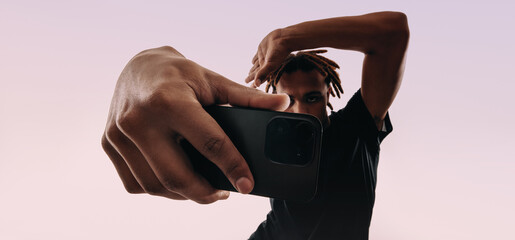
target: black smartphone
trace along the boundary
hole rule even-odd
[[[204,109],[215,119],[247,162],[255,182],[254,189],[250,194],[286,200],[309,202],[315,195],[317,190],[321,149],[322,132],[323,128],[319,120],[312,115],[271,111],[267,110],[236,107],[219,106],[213,105]],[[182,146],[190,159],[195,170],[206,178],[213,187],[225,190],[236,191],[229,181],[218,167],[199,153],[193,146],[186,141],[182,141]]]

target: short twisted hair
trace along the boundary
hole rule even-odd
[[[276,93],[276,87],[283,73],[291,73],[298,70],[308,72],[315,69],[325,77],[325,82],[330,90],[330,94],[335,98],[335,92],[338,99],[343,92],[344,92],[341,85],[341,81],[338,73],[334,70],[339,69],[339,65],[327,58],[320,55],[319,54],[327,52],[327,50],[314,50],[310,51],[300,51],[295,54],[290,54],[280,66],[274,71],[269,74],[265,79],[267,83],[265,90],[267,93],[272,86],[273,93]],[[332,110],[332,105],[328,102],[327,106]]]

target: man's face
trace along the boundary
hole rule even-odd
[[[307,113],[316,116],[322,123],[324,127],[328,126],[329,122],[326,108],[329,97],[329,89],[324,80],[324,78],[316,69],[309,72],[305,72],[301,70],[290,73],[284,73],[279,81],[277,85],[277,93],[287,93],[290,97],[290,105],[284,112],[301,113]]]

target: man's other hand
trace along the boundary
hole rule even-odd
[[[248,76],[245,80],[246,84],[253,81],[253,87],[259,87],[264,81],[266,77],[280,66],[291,52],[287,47],[288,46],[284,43],[284,39],[282,35],[282,29],[276,29],[268,34],[260,43],[257,51],[252,60],[253,67],[251,69]]]

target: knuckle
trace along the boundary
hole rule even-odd
[[[258,95],[258,96],[262,94],[263,92],[255,88],[246,87],[242,89],[244,90],[242,91],[245,91],[245,95],[248,96],[254,96]],[[250,102],[250,97],[249,100]]]
[[[110,151],[111,147],[111,146],[108,139],[107,138],[106,133],[105,132],[102,136],[101,141],[101,145],[104,151],[106,152]]]
[[[141,105],[138,110],[140,115],[148,115],[149,112],[154,116],[159,116],[160,119],[165,118],[169,119],[182,114],[190,108],[195,102],[189,94],[188,88],[182,86],[177,86],[172,90],[161,89],[155,91],[148,96],[142,101]]]
[[[245,167],[241,164],[238,162],[240,162],[239,159],[235,159],[231,161],[230,162],[230,163],[225,166],[225,168],[224,172],[226,176],[233,176],[240,175],[245,171]]]
[[[108,127],[107,127],[104,135],[105,137],[105,141],[103,137],[102,141],[102,145],[104,148],[105,151],[109,145],[110,142],[115,144],[116,146],[116,143],[121,141],[122,137],[122,133],[121,132],[116,125],[112,125]]]
[[[156,90],[147,97],[144,101],[144,108],[155,111],[155,110],[162,111],[166,111],[170,110],[173,106],[172,102],[173,102],[170,92],[162,90]]]
[[[138,107],[134,107],[129,110],[125,111],[125,112],[120,114],[116,120],[116,126],[121,130],[124,132],[133,132],[137,129],[140,128],[143,122],[143,115]]]
[[[186,181],[176,179],[168,178],[162,180],[162,183],[165,188],[170,191],[177,192],[184,192],[188,189],[188,185]]]
[[[213,157],[219,157],[221,153],[226,141],[225,136],[210,136],[205,140],[203,145],[202,147],[204,151]]]

